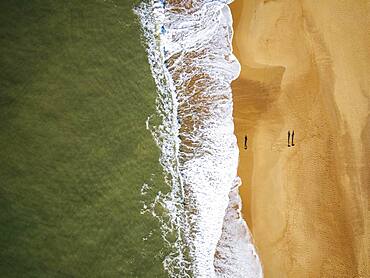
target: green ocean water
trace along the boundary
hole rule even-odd
[[[162,262],[167,250],[160,236],[159,223],[149,214],[139,214],[144,200],[149,202],[159,190],[165,190],[161,167],[158,161],[159,151],[145,125],[146,118],[155,112],[156,89],[152,79],[144,47],[141,42],[139,22],[131,9],[140,1],[132,0],[109,1],[99,0],[0,0],[0,277],[165,277]],[[140,193],[141,185],[146,182],[153,187],[144,197]]]

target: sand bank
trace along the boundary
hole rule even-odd
[[[241,76],[233,84],[235,130],[240,150],[239,174],[244,184],[241,188],[243,203],[243,213],[251,230],[264,267],[265,277],[369,277],[369,186],[370,159],[369,78],[370,66],[369,45],[369,7],[365,1],[341,0],[313,1],[283,0],[279,1],[237,0],[231,5],[234,18],[234,51],[242,66]],[[295,132],[295,146],[288,147],[288,131]],[[244,149],[244,135],[248,135],[248,150]]]

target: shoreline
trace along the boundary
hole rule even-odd
[[[161,150],[160,161],[166,174],[171,178],[167,180],[172,192],[163,198],[169,213],[169,227],[176,227],[176,241],[168,243],[173,251],[165,259],[165,269],[172,275],[212,277],[227,275],[231,277],[261,277],[261,268],[239,212],[237,208],[239,203],[235,188],[238,160],[238,149],[233,127],[231,81],[236,78],[240,70],[239,64],[231,52],[232,16],[229,6],[220,1],[206,2],[199,1],[197,5],[186,7],[176,2],[153,2],[149,5],[144,5],[138,10],[146,39],[149,61],[158,90],[157,110],[162,116],[163,121],[158,128],[153,126],[155,140]],[[191,17],[187,16],[187,9],[192,11]]]
[[[367,248],[369,244],[369,214],[367,210],[369,195],[369,120],[368,116],[369,88],[364,89],[360,86],[368,86],[369,56],[366,51],[369,40],[366,36],[365,0],[356,6],[345,0],[339,7],[334,1],[310,4],[286,1],[279,3],[254,1],[249,4],[236,0],[230,5],[234,20],[233,50],[241,65],[241,75],[232,84],[234,107],[234,126],[240,152],[238,173],[243,183],[240,190],[243,205],[242,213],[252,234],[266,277],[350,277],[369,274],[369,256]],[[287,147],[287,132],[295,130],[295,146]],[[355,17],[361,18],[353,26],[348,23]],[[244,138],[248,135],[248,149],[244,150]],[[340,27],[334,35],[331,29],[333,25]],[[330,17],[334,13],[336,18]]]

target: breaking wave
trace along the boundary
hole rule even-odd
[[[237,176],[238,156],[238,149],[234,132],[232,113],[233,104],[230,83],[240,74],[240,65],[232,53],[232,19],[228,0],[152,0],[134,9],[140,18],[144,33],[151,70],[158,89],[157,107],[160,124],[148,118],[147,126],[151,131],[161,151],[160,161],[166,174],[166,178],[171,190],[167,195],[159,195],[157,201],[167,210],[169,219],[161,217],[163,238],[170,244],[172,252],[165,259],[164,266],[171,277],[262,277],[262,269],[246,225],[241,216],[240,209],[241,203],[238,191],[241,182]]]

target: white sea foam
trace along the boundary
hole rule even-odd
[[[171,277],[262,277],[261,266],[246,225],[240,216],[239,179],[237,175],[238,153],[232,116],[232,97],[230,83],[240,74],[240,65],[232,53],[232,19],[227,0],[185,0],[177,4],[160,0],[153,0],[146,4],[142,4],[136,11],[141,20],[146,40],[150,65],[158,90],[157,108],[162,120],[162,124],[156,125],[148,121],[147,125],[151,130],[157,143],[161,149],[160,161],[166,173],[171,192],[165,196],[160,195],[156,201],[162,203],[169,213],[169,221],[162,220],[163,238],[173,247],[163,264]]]

